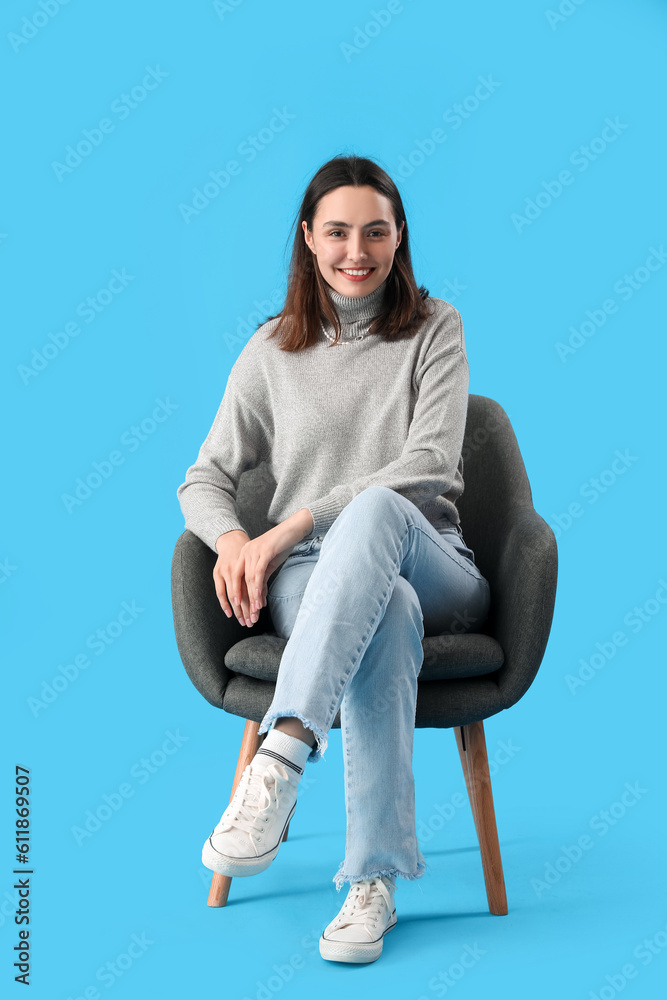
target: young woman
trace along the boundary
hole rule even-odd
[[[212,870],[235,877],[260,873],[273,861],[295,807],[298,784],[306,763],[321,759],[338,708],[341,716],[347,822],[346,852],[333,882],[350,884],[346,902],[321,935],[320,952],[325,959],[366,963],[380,957],[384,934],[396,924],[395,878],[418,879],[426,867],[416,839],[412,756],[418,673],[423,663],[423,636],[480,630],[488,613],[490,590],[462,536],[456,501],[463,491],[462,445],[467,413],[469,374],[461,317],[455,308],[416,284],[411,265],[407,225],[400,195],[391,178],[372,159],[340,156],[324,164],[311,180],[299,209],[285,306],[250,337],[233,367],[213,425],[178,494],[187,527],[219,554],[213,578],[224,614],[250,627],[267,603],[277,635],[287,638],[273,700],[258,730],[267,735],[203,849],[203,863]],[[251,540],[237,516],[235,501],[240,474],[264,461],[277,485],[267,514],[271,529]]]

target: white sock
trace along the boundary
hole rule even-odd
[[[276,761],[292,769],[300,778],[303,774],[305,763],[313,748],[305,742],[278,730],[271,728],[268,732],[255,758],[258,763],[265,759],[267,765],[272,761]]]

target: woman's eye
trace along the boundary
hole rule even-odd
[[[372,236],[374,235],[382,237],[384,233],[380,231],[372,231],[367,235]],[[335,236],[341,233],[341,231],[332,231],[328,234],[331,236]]]

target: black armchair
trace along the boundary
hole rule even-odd
[[[489,910],[496,915],[508,913],[483,726],[483,720],[515,704],[531,686],[542,660],[551,628],[555,601],[558,556],[554,531],[534,509],[530,486],[515,434],[503,407],[488,397],[470,394],[463,450],[465,489],[457,504],[466,541],[475,553],[475,561],[491,586],[491,607],[482,632],[423,638],[424,662],[419,677],[415,728],[454,728],[480,846]],[[262,742],[256,730],[271,703],[285,640],[274,634],[269,609],[263,608],[255,625],[248,629],[222,613],[213,585],[214,552],[187,529],[177,539],[172,564],[172,600],[175,631],[180,657],[193,684],[213,706],[247,719],[231,793]],[[262,467],[243,474],[237,495],[237,511],[251,538],[267,529],[266,514],[273,484]],[[231,878],[214,873],[208,904],[222,907],[227,901]],[[332,725],[340,728],[340,713]]]

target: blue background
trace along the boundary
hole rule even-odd
[[[664,536],[665,188],[665,4],[647,0],[572,3],[520,0],[510,4],[404,1],[379,30],[373,14],[388,6],[237,0],[235,4],[68,3],[8,0],[2,12],[5,151],[0,246],[4,284],[5,505],[1,597],[5,620],[4,829],[0,914],[3,976],[14,996],[12,849],[14,763],[32,770],[32,997],[53,1000],[90,996],[152,1000],[205,995],[245,998],[379,995],[470,998],[657,997],[667,977],[663,707],[667,561]],[[513,423],[532,484],[535,506],[557,533],[561,568],[552,636],[537,680],[520,704],[486,723],[510,913],[489,916],[470,809],[451,805],[465,789],[452,732],[419,730],[414,743],[418,825],[429,870],[418,882],[398,882],[398,926],[375,965],[350,968],[320,960],[316,939],[343,902],[331,880],[343,855],[345,826],[340,730],[301,788],[298,820],[273,867],[255,879],[234,879],[227,908],[210,910],[200,845],[228,801],[244,721],[213,710],[191,685],[180,662],[172,629],[169,578],[173,546],[184,525],[175,493],[211,424],[231,367],[251,332],[282,304],[292,220],[310,176],[332,155],[351,152],[375,157],[398,183],[406,206],[416,278],[463,314],[473,391],[499,400]],[[187,222],[181,207],[233,158],[241,171]],[[63,498],[114,451],[117,463],[87,498],[68,510]],[[572,179],[523,225],[516,218],[568,168]],[[558,350],[610,298],[614,307],[562,360]],[[76,829],[107,800],[117,805],[95,832],[77,842]],[[88,129],[99,142],[65,171],[57,166]],[[46,703],[53,680],[85,653],[89,662]],[[149,67],[156,73],[144,98],[121,112],[122,95],[141,85]],[[144,943],[120,975],[107,971],[135,936]],[[131,429],[151,417],[160,399],[168,405],[142,439]],[[455,984],[457,961],[468,945],[478,958]],[[568,866],[565,851],[586,834],[591,846]],[[111,624],[112,643],[92,650],[88,637]],[[485,100],[470,100],[481,77],[495,81]],[[287,114],[283,130],[265,133],[277,110]],[[597,143],[609,118],[617,123],[613,141]],[[263,136],[254,159],[244,153],[250,135]],[[567,681],[598,653],[580,686]],[[181,745],[168,756],[160,750],[170,731]],[[90,295],[101,308],[92,319],[84,304]],[[427,144],[437,127],[447,139]]]

